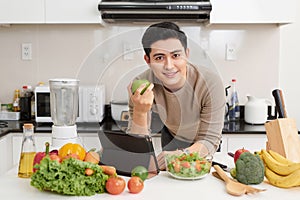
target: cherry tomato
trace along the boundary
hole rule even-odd
[[[115,195],[122,193],[124,191],[126,184],[125,180],[123,178],[119,177],[115,177],[111,176],[112,177],[109,177],[106,183],[106,186],[105,187],[108,193]]]
[[[181,164],[182,167],[186,168],[190,168],[190,163],[186,161],[183,161]]]
[[[134,194],[138,193],[142,191],[144,187],[144,183],[140,177],[134,176],[130,178],[127,184],[127,186],[129,190],[130,193],[134,193]]]

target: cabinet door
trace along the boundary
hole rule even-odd
[[[44,6],[44,0],[1,0],[0,3],[0,23],[6,24],[15,23],[44,23],[45,19]]]
[[[101,150],[102,147],[101,146],[100,140],[97,133],[93,134],[81,134],[80,136],[82,139],[83,144],[84,148],[88,151],[93,148],[96,148],[96,152],[97,151]]]
[[[100,22],[100,14],[98,10],[98,1],[100,0],[45,0],[46,4],[46,23],[84,23],[82,24],[89,23],[95,23],[99,24]]]
[[[44,152],[46,147],[45,148],[45,143],[48,142],[49,142],[51,146],[52,140],[51,142],[52,138],[51,134],[39,133],[41,134],[35,134],[35,138],[36,152]]]
[[[259,151],[266,148],[266,140],[267,142],[266,135],[264,134],[240,134],[236,135],[232,134],[228,134],[227,138],[227,148],[228,152],[232,152],[233,153],[238,149],[244,148],[252,152]]]
[[[223,134],[222,137],[221,143],[218,149],[218,151],[223,153],[226,154],[227,154],[227,148],[228,144],[227,146],[227,140],[228,140],[226,136],[225,138]]]
[[[22,140],[23,138],[22,133],[14,133],[12,137],[12,142],[13,150],[12,148],[13,154],[13,164],[14,166],[19,164],[20,155],[21,151]]]
[[[211,0],[212,6],[212,10],[210,19],[210,23],[215,24],[225,24],[229,23],[236,24],[266,23],[290,23],[295,21],[296,12],[294,2],[293,0],[285,0],[284,2],[280,0],[219,0]]]
[[[0,175],[5,173],[6,171],[6,167],[7,169],[6,164],[7,156],[6,152],[7,148],[7,141],[6,137],[2,138],[0,140],[0,160],[4,161],[6,162],[1,162],[0,165]]]

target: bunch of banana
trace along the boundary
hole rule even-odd
[[[296,163],[289,160],[284,157],[275,151],[269,150],[268,151],[263,149],[260,153],[265,165],[265,175],[268,180],[271,184],[275,186],[284,188],[288,188],[296,186],[300,186],[300,163]]]

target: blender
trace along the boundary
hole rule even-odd
[[[79,80],[73,79],[49,79],[50,95],[50,103],[51,117],[53,122],[52,131],[52,146],[56,148],[60,148],[62,146],[67,143],[78,143],[78,137],[77,132],[76,119],[78,115],[79,97]]]

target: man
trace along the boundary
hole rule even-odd
[[[158,157],[158,161],[161,169],[164,168],[164,155],[174,153],[178,154],[183,151],[194,152],[199,152],[201,156],[211,155],[215,153],[220,143],[224,117],[225,105],[225,94],[222,82],[218,75],[209,69],[204,67],[197,67],[188,62],[189,52],[187,45],[187,38],[184,32],[175,24],[171,22],[163,22],[150,26],[143,35],[142,42],[145,53],[144,59],[150,68],[135,78],[138,79],[147,79],[152,83],[142,95],[140,93],[146,85],[141,85],[133,95],[129,90],[130,101],[129,104],[130,117],[129,121],[128,132],[140,134],[150,134],[151,112],[157,113],[164,125],[161,134],[163,152]],[[127,88],[131,88],[131,83]]]

